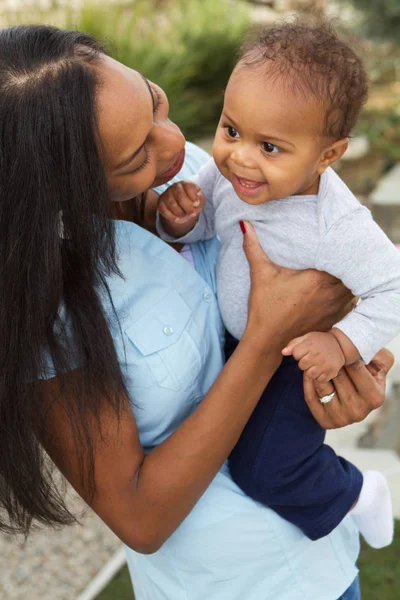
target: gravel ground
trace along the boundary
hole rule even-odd
[[[0,554],[1,558],[0,581],[0,600],[74,600],[117,550],[122,545],[116,537],[93,512],[87,510],[79,525],[64,528],[60,530],[43,530],[33,533],[25,545],[23,539],[0,534]],[[83,505],[71,491],[69,504],[76,515],[81,514]]]

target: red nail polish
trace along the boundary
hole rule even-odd
[[[239,222],[242,233],[245,234],[246,232],[246,227],[244,222],[242,221]]]

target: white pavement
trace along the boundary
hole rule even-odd
[[[333,447],[337,453],[353,463],[361,470],[377,470],[383,473],[387,477],[392,495],[394,516],[400,519],[400,461],[398,456],[393,450],[377,449],[367,449],[354,447],[359,437],[365,430],[361,423],[347,427],[342,430],[336,430],[328,432],[327,439],[327,443]]]
[[[333,447],[338,454],[349,460],[362,470],[371,469],[381,471],[388,479],[393,499],[394,516],[400,519],[400,458],[394,450],[373,448],[361,448],[357,447],[359,439],[367,433],[370,425],[377,422],[377,415],[388,407],[384,407],[371,414],[365,421],[340,429],[327,432],[327,443]],[[395,364],[390,373],[390,384],[388,388],[392,387],[392,393],[389,392],[387,402],[390,410],[394,403],[400,403],[400,398],[398,392],[400,388],[400,335],[387,346],[395,356]]]
[[[383,205],[387,206],[392,205],[399,206],[400,202],[399,185],[400,187],[400,163],[392,168],[386,175],[384,175],[370,196],[371,203],[377,205]]]
[[[390,377],[391,381],[399,385],[400,385],[400,334],[386,346],[394,355],[396,360],[394,365],[390,373]]]

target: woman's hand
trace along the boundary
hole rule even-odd
[[[312,269],[300,271],[284,268],[272,263],[262,249],[252,226],[247,221],[243,225],[245,229],[243,247],[250,265],[251,289],[249,299],[249,313],[245,336],[251,336],[260,349],[270,349],[272,344],[281,351],[290,340],[311,331],[327,331],[353,307],[353,295],[343,284],[329,274]]]
[[[377,353],[369,365],[365,365],[360,361],[344,367],[330,383],[320,383],[304,376],[304,388],[305,398],[312,415],[324,429],[330,429],[339,428],[365,419],[368,414],[383,404],[385,397],[386,377],[394,362],[394,356],[390,351],[384,349]],[[320,402],[321,397],[331,394],[335,392],[333,399],[325,405]]]

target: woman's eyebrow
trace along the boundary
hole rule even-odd
[[[145,142],[142,143],[140,147],[136,149],[133,153],[118,164],[115,168],[115,170],[118,170],[126,166],[131,162],[133,161],[136,156],[140,153],[144,146]],[[146,85],[149,91],[152,101],[153,108],[153,112],[155,112],[156,107],[155,102],[154,95],[147,79],[140,73],[139,73]]]

